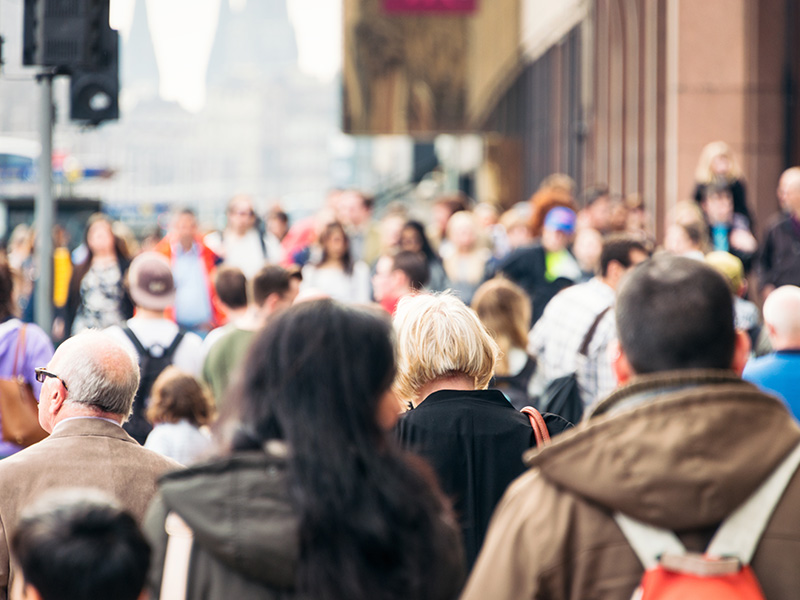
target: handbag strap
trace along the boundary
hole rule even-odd
[[[162,575],[162,579],[159,598],[163,600],[185,600],[187,596],[189,568],[194,535],[192,530],[176,512],[169,512],[165,520],[165,530],[168,536]]]
[[[20,357],[24,357],[26,347],[25,343],[27,324],[23,323],[19,330],[13,366],[12,375],[15,380],[18,376],[18,365],[20,361]]]
[[[578,353],[584,356],[588,356],[588,348],[600,323],[605,315],[613,306],[608,306],[598,314],[590,327],[584,337]]]
[[[551,443],[550,435],[545,422],[540,412],[532,406],[526,406],[521,409],[521,412],[527,415],[534,433],[537,448],[540,448]]]

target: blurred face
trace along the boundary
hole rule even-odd
[[[568,246],[572,236],[566,232],[556,229],[545,228],[542,233],[541,241],[543,246],[547,251],[556,252],[566,249]]]
[[[280,218],[274,217],[269,218],[267,223],[267,227],[270,233],[274,235],[277,239],[282,240],[285,236],[288,230],[287,222]]]
[[[332,259],[341,259],[344,255],[347,249],[347,241],[343,232],[337,229],[332,229],[328,235],[325,242],[325,250],[328,257]]]
[[[174,223],[174,232],[177,239],[184,248],[190,248],[194,242],[197,232],[197,222],[194,216],[189,214],[179,214]]]
[[[589,225],[601,232],[609,228],[611,216],[611,203],[608,197],[602,197],[597,199],[588,207],[585,210],[589,217]]]
[[[458,250],[466,251],[470,250],[474,246],[476,239],[476,235],[471,224],[467,222],[463,222],[452,228],[450,237],[451,241]]]
[[[690,239],[683,227],[677,224],[673,224],[668,228],[665,236],[664,247],[666,251],[677,255],[681,255],[694,249],[693,248]]]
[[[104,221],[97,221],[91,225],[87,233],[87,245],[93,254],[109,254],[114,252],[115,244],[115,239],[110,224]]]
[[[731,168],[731,162],[729,157],[725,155],[717,155],[712,159],[710,167],[711,171],[716,175],[727,175]]]
[[[359,226],[369,220],[370,214],[364,203],[364,201],[359,194],[351,193],[345,193],[340,198],[338,206],[338,212],[340,220],[347,226]]]
[[[412,227],[405,227],[400,234],[400,247],[402,251],[422,252],[422,240],[418,231]]]
[[[711,194],[702,202],[702,207],[710,223],[714,224],[727,223],[732,222],[733,216],[733,202],[731,196],[727,194]]]
[[[372,278],[373,290],[374,299],[379,302],[388,296],[390,292],[391,282],[391,272],[393,264],[393,259],[388,256],[381,256],[376,264],[375,273]]]
[[[228,224],[231,230],[240,235],[243,235],[255,225],[256,219],[254,210],[252,204],[245,199],[241,199],[232,202],[227,214],[228,220]]]

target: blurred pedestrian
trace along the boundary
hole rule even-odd
[[[241,366],[246,353],[258,331],[262,329],[275,314],[291,306],[298,291],[292,284],[289,272],[282,267],[275,265],[266,265],[254,276],[250,283],[250,300],[246,314],[235,321],[230,331],[219,338],[209,350],[202,367],[202,379],[211,389],[217,406],[221,407],[226,400],[226,390]]]
[[[783,172],[779,180],[778,195],[780,203],[787,214],[781,217],[766,233],[760,257],[760,282],[764,298],[774,289],[784,285],[800,285],[800,262],[797,250],[800,245],[800,167],[792,167]]]
[[[795,418],[800,420],[800,287],[789,285],[778,287],[764,301],[763,313],[766,330],[774,353],[750,359],[744,369],[743,378],[757,385],[766,392],[777,395],[785,401]]]
[[[231,597],[240,600],[271,598],[345,598],[353,600],[452,599],[458,595],[463,579],[463,562],[454,519],[430,472],[397,451],[385,433],[396,422],[398,405],[389,390],[394,376],[394,352],[388,319],[371,310],[350,307],[328,299],[299,303],[275,318],[256,337],[243,363],[243,376],[231,397],[231,420],[220,430],[232,432],[229,454],[161,480],[160,493],[150,510],[145,529],[155,551],[149,589],[155,598],[172,577],[185,586],[187,600]],[[181,519],[183,532],[193,532],[194,544],[182,557],[191,566],[176,571],[171,544],[180,534],[168,524]]]
[[[617,334],[613,308],[618,287],[627,272],[648,258],[648,252],[641,241],[625,235],[607,237],[602,246],[599,271],[593,279],[562,291],[551,300],[530,333],[527,351],[538,362],[531,388],[532,395],[545,399],[548,386],[556,379],[575,373],[584,410],[614,390],[617,384],[608,350],[609,344],[616,339]],[[541,410],[554,410],[543,403]]]
[[[489,280],[480,286],[473,297],[471,306],[498,345],[500,351],[496,364],[495,375],[489,387],[501,390],[517,410],[533,405],[533,400],[528,392],[530,380],[536,368],[536,361],[527,353],[528,331],[530,320],[530,300],[521,288],[504,278],[499,277]]]
[[[430,274],[424,255],[418,252],[401,251],[393,255],[383,255],[378,259],[372,281],[374,299],[390,314],[394,314],[397,304],[402,298],[417,293],[427,285]]]
[[[193,464],[211,450],[212,442],[208,427],[214,416],[214,408],[213,403],[204,389],[194,376],[175,367],[170,366],[165,368],[154,382],[151,392],[151,398],[146,415],[153,428],[147,437],[144,447],[185,465]]]
[[[152,427],[146,417],[146,409],[154,381],[165,368],[172,364],[196,376],[200,374],[202,366],[201,339],[194,333],[182,330],[172,321],[166,317],[167,312],[174,304],[176,294],[173,275],[165,258],[157,252],[147,252],[139,255],[132,261],[128,274],[128,289],[136,307],[136,315],[122,324],[108,328],[106,332],[135,356],[140,367],[140,380],[131,414],[123,427],[135,439],[143,445]]]
[[[121,322],[133,316],[133,304],[124,285],[125,277],[131,260],[122,240],[113,234],[111,220],[103,214],[96,213],[89,218],[85,232],[86,258],[73,269],[66,307],[64,330],[72,335],[89,328],[102,329]]]
[[[530,246],[519,248],[508,255],[498,266],[498,273],[502,274],[521,287],[531,299],[532,309],[532,324],[536,322],[543,312],[547,304],[559,291],[580,280],[581,276],[581,269],[569,249],[575,230],[576,215],[574,211],[558,204],[548,212],[543,222],[540,241]]]
[[[223,260],[224,265],[236,267],[242,270],[247,278],[252,277],[268,260],[272,261],[272,257],[268,255],[265,238],[258,226],[258,221],[252,197],[245,194],[238,194],[229,201],[226,213],[227,221],[225,229],[221,233],[213,233],[206,236],[203,241]]]
[[[39,399],[42,383],[36,379],[35,368],[46,363],[53,357],[53,345],[46,333],[35,324],[22,322],[18,317],[18,307],[14,301],[14,276],[10,265],[4,258],[0,258],[0,378],[10,380],[28,387],[32,390],[34,398]],[[1,440],[0,445],[0,459],[22,450],[15,440]],[[2,414],[0,414],[0,425],[2,420]]]
[[[426,288],[431,291],[444,291],[450,287],[450,283],[445,272],[441,259],[428,241],[423,224],[415,220],[410,220],[403,225],[400,235],[399,248],[403,251],[422,253],[426,261],[430,275]]]
[[[212,283],[214,270],[220,261],[219,257],[205,245],[199,235],[196,215],[192,209],[184,208],[176,212],[173,216],[170,230],[162,241],[156,246],[156,251],[165,255],[169,260],[175,282],[176,293],[174,309],[170,314],[180,327],[198,334],[203,338],[213,328],[224,323],[224,316],[220,307],[217,303]]]
[[[354,259],[349,238],[341,223],[333,222],[324,227],[319,238],[321,253],[319,259],[305,265],[302,270],[302,280],[301,291],[314,290],[344,303],[367,303],[370,299],[370,277],[369,268],[363,261]]]
[[[706,187],[713,183],[718,186],[721,182],[731,195],[733,206],[733,211],[745,219],[747,229],[753,231],[754,227],[753,219],[747,202],[744,182],[741,169],[728,144],[722,141],[715,141],[706,145],[701,152],[695,171],[695,185],[693,196],[696,202],[701,204],[706,195]]]
[[[491,252],[482,242],[476,218],[470,211],[460,211],[451,217],[447,226],[447,238],[451,245],[451,252],[444,260],[444,266],[451,288],[462,301],[469,304],[475,291],[483,280],[487,262],[491,257]]]

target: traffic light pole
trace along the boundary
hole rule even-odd
[[[36,322],[47,334],[51,332],[53,317],[52,285],[53,279],[53,241],[52,234],[54,219],[54,202],[52,192],[52,155],[53,109],[52,91],[53,73],[42,73],[37,76],[40,95],[40,112],[39,119],[41,152],[39,157],[38,174],[39,188],[35,203],[34,218],[36,237],[36,261],[38,273],[35,297],[35,310]]]

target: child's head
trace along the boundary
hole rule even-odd
[[[135,600],[141,597],[150,560],[150,549],[132,516],[117,506],[115,501],[94,490],[59,490],[57,494],[51,493],[42,498],[24,512],[11,537],[12,554],[22,573],[22,577],[14,580],[14,597],[37,598],[43,600],[91,600],[99,598],[113,598],[119,600]]]
[[[157,378],[152,386],[150,405],[147,411],[147,418],[153,423],[176,423],[184,419],[198,427],[210,423],[213,416],[213,406],[209,397],[200,383],[191,375],[171,366],[167,366]]]

